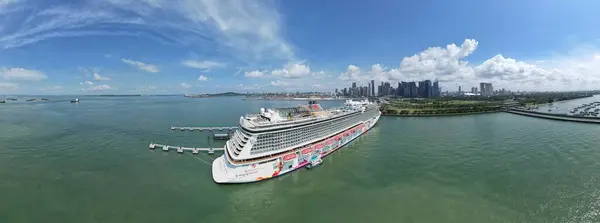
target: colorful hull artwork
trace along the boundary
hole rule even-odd
[[[214,160],[212,167],[213,177],[216,183],[245,183],[259,181],[279,176],[305,166],[311,160],[324,157],[332,153],[370,129],[377,123],[379,116],[375,117],[346,130],[334,136],[297,149],[295,149],[274,159],[257,163],[242,165],[233,165],[226,161],[225,154]]]

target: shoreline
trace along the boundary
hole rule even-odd
[[[274,99],[256,98],[245,98],[242,100],[257,100],[276,101],[319,101],[337,101],[354,100],[358,100],[360,99],[341,98],[329,98],[325,99],[319,98],[283,98],[279,99],[279,98]]]
[[[490,111],[476,112],[462,113],[458,113],[438,114],[432,114],[416,115],[412,115],[392,114],[388,114],[382,113],[382,116],[397,117],[428,117],[455,116],[475,115],[481,114],[496,113],[505,111],[503,110],[498,110],[496,111]]]

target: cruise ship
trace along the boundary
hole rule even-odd
[[[246,183],[264,180],[279,176],[305,166],[309,167],[318,165],[323,157],[339,149],[371,128],[376,124],[381,114],[377,104],[365,100],[361,101],[348,100],[340,107],[324,109],[314,101],[309,101],[308,105],[289,108],[267,109],[261,108],[259,114],[251,114],[240,117],[238,128],[224,146],[224,154],[213,161],[212,168],[213,180],[217,183]]]

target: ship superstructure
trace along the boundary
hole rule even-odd
[[[347,100],[343,107],[324,109],[314,101],[309,101],[308,105],[289,108],[267,109],[261,108],[259,114],[251,114],[240,117],[239,127],[234,133],[230,140],[226,142],[223,155],[213,161],[213,179],[218,183],[238,183],[258,181],[283,174],[308,164],[311,159],[320,158],[336,150],[372,127],[377,121],[381,113],[376,104],[366,101],[355,101]]]

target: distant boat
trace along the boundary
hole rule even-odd
[[[18,99],[14,98],[8,98],[5,100],[10,100],[15,101]]]
[[[79,103],[79,99],[77,98],[74,100],[69,101],[72,103]]]
[[[50,99],[45,98],[41,98],[41,100],[42,100],[46,101]]]
[[[0,102],[1,103],[5,103],[7,102],[3,100],[1,101]]]
[[[29,99],[25,100],[29,102],[30,101],[35,101],[37,99]]]

